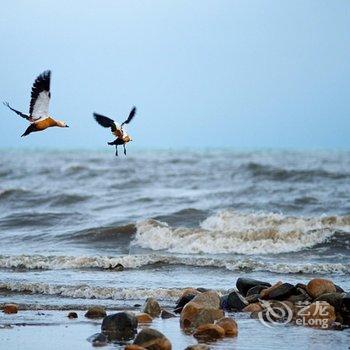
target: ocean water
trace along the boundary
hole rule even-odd
[[[90,304],[100,304],[111,308],[130,307],[152,295],[170,308],[183,289],[188,286],[211,288],[224,292],[235,287],[236,278],[244,276],[262,279],[273,283],[280,280],[293,283],[305,282],[315,277],[330,278],[346,290],[350,290],[350,152],[298,152],[276,151],[244,152],[222,151],[130,151],[128,157],[115,158],[113,152],[83,151],[57,151],[43,152],[2,150],[0,156],[0,303],[11,301],[19,303],[23,309],[57,310],[71,308],[84,310]],[[117,271],[118,264],[124,265],[124,271]]]

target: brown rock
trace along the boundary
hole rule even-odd
[[[328,329],[332,327],[336,319],[336,315],[334,307],[326,302],[322,301],[318,301],[311,304],[305,307],[299,308],[295,311],[295,323],[298,325],[323,329]]]
[[[135,342],[134,340],[134,345],[138,345],[145,348],[149,350],[171,350],[172,348],[170,341],[160,332],[154,329],[150,328],[145,328],[140,331],[136,337]]]
[[[181,328],[186,329],[191,328],[195,328],[202,324],[213,323],[224,316],[223,310],[214,308],[207,307],[192,301],[187,303],[183,309],[180,315],[180,324]]]
[[[278,282],[272,286],[268,288],[262,290],[260,294],[261,299],[267,299],[269,298],[269,294],[275,290],[284,283],[281,281],[280,281]]]
[[[214,323],[224,329],[225,333],[225,337],[226,336],[230,337],[237,336],[238,332],[238,327],[236,321],[233,319],[228,317],[224,317]]]
[[[204,344],[199,344],[195,345],[189,346],[184,350],[210,350],[209,346]]]
[[[153,319],[149,314],[145,313],[139,313],[141,314],[137,314],[136,317],[138,321],[138,323],[150,323],[154,320]]]
[[[336,292],[336,288],[332,281],[325,279],[313,279],[308,283],[307,287],[307,291],[310,296],[314,298],[316,298],[323,294],[328,293],[332,293]]]
[[[152,317],[159,317],[161,310],[160,306],[158,302],[155,298],[147,298],[144,307],[143,312],[148,314]]]
[[[75,312],[69,312],[69,314],[67,316],[68,318],[73,319],[77,319],[78,318],[78,314]]]
[[[201,293],[197,289],[193,288],[187,288],[185,289],[184,289],[181,296],[180,295],[180,299],[186,297],[188,295],[197,295]]]
[[[3,312],[6,314],[14,314],[18,312],[18,306],[15,304],[5,304],[3,308]]]
[[[104,308],[103,307],[95,306],[94,307],[90,307],[86,313],[85,312],[85,317],[93,319],[103,318],[106,316],[106,312]]]
[[[215,291],[206,291],[208,292],[204,292],[197,295],[192,300],[192,302],[194,302],[203,306],[209,307],[215,309],[219,309],[220,307],[220,298],[219,294]]]
[[[204,324],[202,325],[198,326],[193,335],[194,337],[203,341],[207,341],[219,339],[224,337],[225,335],[225,331],[223,328],[216,324]]]
[[[160,315],[162,319],[167,319],[171,318],[176,317],[176,315],[164,309],[162,309],[161,314],[162,315]]]
[[[262,307],[260,303],[256,302],[256,303],[249,304],[249,305],[245,307],[242,311],[245,312],[258,312],[262,310]]]
[[[125,350],[146,350],[146,348],[136,345],[132,344],[131,345],[127,345],[124,349]]]

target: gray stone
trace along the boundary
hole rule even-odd
[[[235,291],[234,291],[227,295],[228,296],[223,296],[221,300],[221,305],[223,309],[230,311],[242,311],[243,308],[248,305],[248,303],[242,295]]]
[[[340,311],[341,309],[342,304],[343,300],[343,295],[340,293],[336,293],[327,293],[323,294],[314,300],[317,301],[325,301],[327,302],[334,307],[336,311]]]
[[[102,333],[106,335],[110,341],[119,340],[128,340],[133,339],[137,331],[138,321],[134,313],[130,312],[120,312],[115,314],[106,316],[103,320],[101,327]]]
[[[289,283],[284,283],[279,286],[275,288],[269,293],[268,298],[272,300],[284,300],[288,298],[290,296],[294,294],[295,294],[296,289],[295,289],[294,285],[293,285]]]
[[[271,285],[270,283],[253,279],[249,278],[238,278],[236,282],[236,286],[239,292],[244,296],[246,296],[249,289],[251,289],[251,288],[259,285],[267,287],[270,287]]]

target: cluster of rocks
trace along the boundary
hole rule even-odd
[[[95,346],[102,346],[110,342],[133,342],[125,346],[125,350],[172,350],[172,345],[168,338],[156,329],[145,327],[138,332],[138,325],[150,325],[156,316],[165,319],[176,317],[176,313],[180,313],[180,325],[184,332],[191,334],[200,342],[217,340],[226,337],[232,337],[238,335],[238,330],[237,323],[231,317],[225,317],[224,311],[221,307],[221,301],[220,296],[217,292],[200,290],[190,288],[184,290],[176,305],[174,312],[169,311],[161,308],[158,302],[153,298],[148,298],[141,313],[136,313],[128,311],[120,312],[107,316],[104,309],[97,307],[92,307],[86,312],[85,317],[92,318],[103,318],[101,326],[101,332],[91,336],[88,340]],[[188,347],[187,350],[203,350],[210,348],[202,343],[197,345]],[[70,312],[68,317],[73,318]]]
[[[93,319],[102,319],[101,332],[91,336],[88,340],[95,346],[102,346],[110,342],[124,342],[126,350],[172,350],[172,345],[165,335],[153,328],[143,327],[138,333],[139,325],[149,326],[155,318],[160,317],[164,319],[178,317],[182,331],[198,340],[199,344],[187,347],[186,350],[205,350],[210,348],[202,342],[209,342],[228,337],[234,337],[238,335],[238,327],[236,321],[231,317],[227,317],[226,312],[231,315],[235,312],[243,312],[250,313],[250,317],[258,319],[262,322],[279,323],[293,323],[297,325],[327,329],[342,329],[350,326],[350,294],[329,280],[323,279],[312,279],[307,285],[299,283],[295,285],[288,283],[278,282],[273,285],[267,282],[246,278],[239,278],[236,282],[236,288],[222,295],[215,291],[202,288],[188,288],[183,291],[172,312],[162,308],[154,298],[148,298],[141,312],[137,313],[125,311],[107,315],[104,308],[96,306],[92,307],[85,313],[85,317]],[[14,304],[4,304],[3,313],[18,313],[18,307]],[[70,312],[67,318],[74,319],[79,318],[76,312]]]
[[[283,323],[294,323],[297,325],[327,329],[340,329],[350,326],[350,294],[345,292],[342,288],[336,285],[332,281],[325,279],[312,279],[307,285],[300,283],[295,285],[288,283],[284,283],[280,281],[272,285],[266,282],[245,278],[239,278],[236,283],[237,290],[234,290],[221,298],[221,307],[226,310],[241,312],[250,312],[252,318],[257,318],[264,322]]]

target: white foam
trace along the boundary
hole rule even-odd
[[[183,228],[173,228],[163,222],[155,220],[146,220],[138,223],[135,237],[132,244],[145,248],[155,250],[162,250],[175,253],[192,254],[199,254],[203,253],[212,254],[230,253],[247,254],[273,254],[300,251],[324,242],[334,234],[335,230],[339,228],[349,230],[349,217],[320,217],[314,218],[292,217],[270,213],[247,214],[226,210],[209,217],[201,223],[200,227],[195,229]]]
[[[0,268],[13,268],[36,269],[76,269],[87,268],[110,269],[119,264],[123,265],[124,268],[133,269],[156,263],[161,259],[156,254],[149,254],[147,255],[124,255],[116,257],[100,256],[55,256],[33,255],[18,255],[0,256]],[[165,260],[162,257],[161,260]]]
[[[122,264],[127,269],[136,269],[158,263],[166,265],[182,265],[200,267],[211,267],[222,268],[232,271],[265,271],[277,273],[306,273],[329,274],[350,274],[350,264],[332,263],[295,263],[291,262],[285,263],[268,262],[258,259],[249,257],[243,258],[233,258],[225,259],[197,256],[199,255],[185,256],[173,256],[158,254],[146,254],[142,255],[127,255],[115,257],[99,256],[52,256],[36,255],[0,256],[0,268],[4,268],[15,269],[19,268],[26,269],[42,269],[53,270],[76,269],[99,269],[103,270],[112,268],[118,264]]]
[[[154,297],[160,300],[169,300],[173,301],[177,300],[184,289],[170,289],[160,288],[156,289],[136,288],[126,288],[100,287],[90,286],[86,284],[72,285],[61,285],[42,283],[9,282],[0,282],[0,289],[4,289],[9,291],[22,293],[29,292],[33,294],[56,295],[73,298],[92,299],[132,300],[143,300],[148,297]]]

